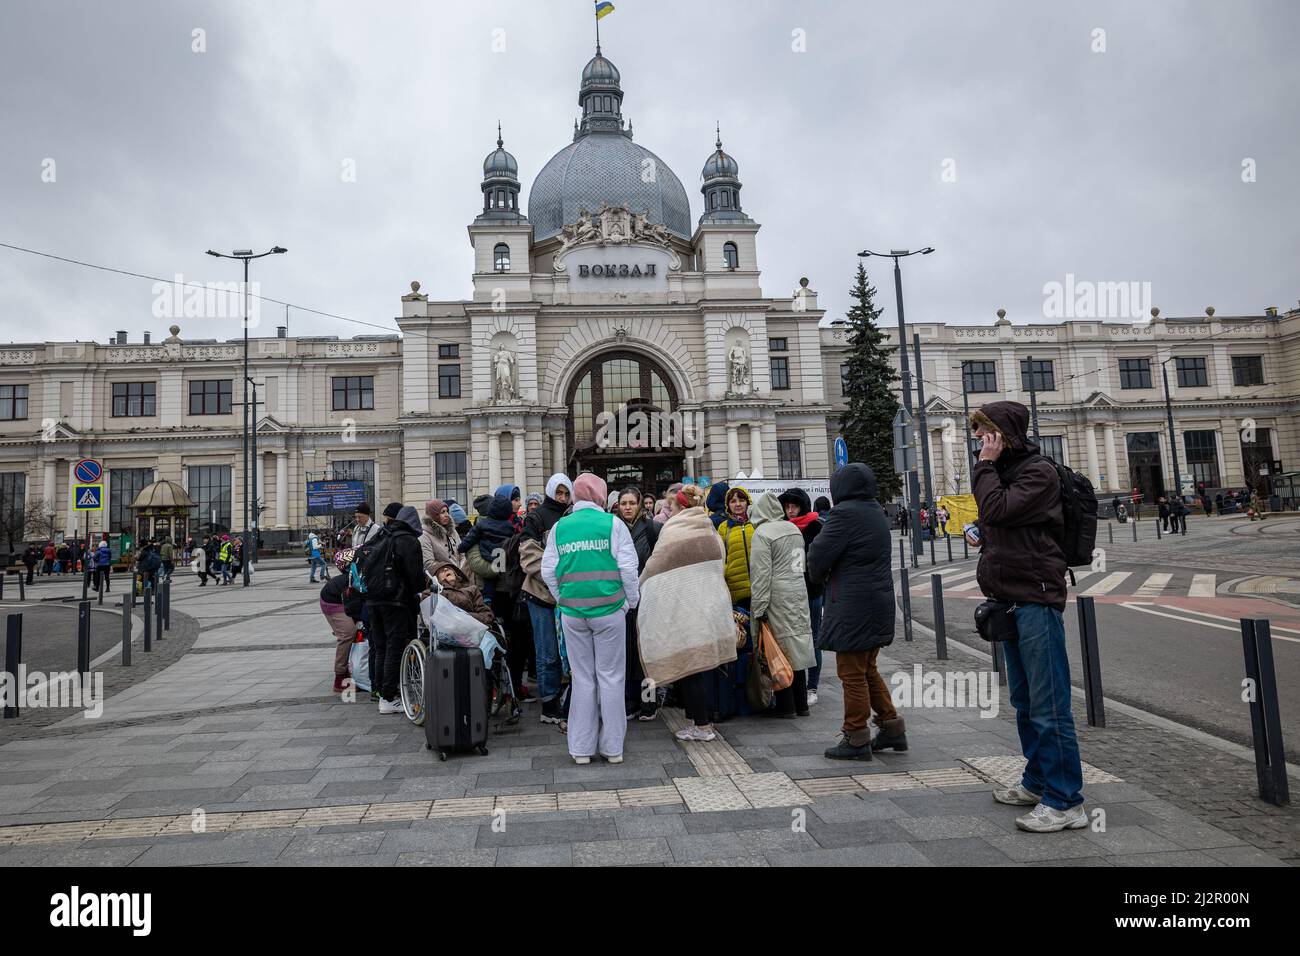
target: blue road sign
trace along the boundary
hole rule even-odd
[[[102,510],[103,484],[82,484],[73,486],[73,493],[74,509],[78,511],[83,510]]]
[[[835,464],[838,469],[848,464],[848,455],[847,444],[842,436],[837,436],[834,442],[834,454]]]
[[[74,467],[74,474],[77,481],[86,484],[99,483],[103,473],[102,465],[98,461],[91,459],[84,459],[77,462]]]

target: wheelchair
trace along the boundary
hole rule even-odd
[[[417,618],[417,635],[403,651],[399,671],[400,698],[405,715],[415,726],[422,726],[426,719],[424,689],[425,663],[432,646],[432,638],[421,614]],[[517,700],[506,659],[509,640],[501,621],[496,618],[488,628],[501,648],[488,672],[489,684],[489,717],[507,725],[517,723],[522,715],[522,710]]]

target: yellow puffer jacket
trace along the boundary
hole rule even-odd
[[[749,572],[749,554],[755,529],[751,523],[733,524],[729,518],[718,526],[718,533],[722,537],[726,552],[724,566],[726,582],[733,602],[743,601],[750,597],[751,591]]]

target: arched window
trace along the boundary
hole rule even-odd
[[[730,204],[730,193],[726,190],[722,190],[722,206],[727,208]]]
[[[587,363],[575,378],[568,395],[570,447],[584,447],[592,442],[598,417],[601,412],[617,413],[619,408],[634,401],[651,404],[663,412],[671,412],[677,406],[677,396],[662,368],[644,356],[630,352],[614,352],[598,356]]]
[[[715,190],[709,193],[710,208],[717,208],[718,203],[717,198],[717,194]]]
[[[725,267],[730,270],[734,270],[738,268],[738,250],[736,244],[732,242],[725,242],[723,248]]]
[[[506,272],[510,271],[510,253],[509,246],[504,243],[498,243],[494,249],[494,271],[499,272]]]

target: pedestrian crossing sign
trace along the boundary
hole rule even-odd
[[[73,497],[75,510],[80,511],[102,510],[103,484],[86,484],[84,485],[74,485]]]

